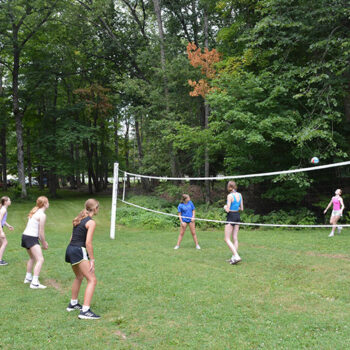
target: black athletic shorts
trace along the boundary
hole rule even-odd
[[[29,249],[35,245],[39,244],[40,246],[38,237],[35,237],[26,235],[22,235],[21,247],[22,246],[24,248]]]
[[[69,244],[66,250],[65,261],[70,264],[73,265],[79,264],[81,261],[85,260],[89,261],[89,257],[85,247],[74,246]]]
[[[239,222],[237,223],[241,222],[240,217],[240,216],[239,212],[229,212],[228,214],[227,212],[227,217],[226,221],[231,222]],[[230,224],[233,226],[236,224]]]

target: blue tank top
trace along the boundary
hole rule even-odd
[[[231,202],[230,210],[233,211],[237,211],[239,210],[242,198],[241,194],[237,192],[233,193],[232,192],[233,202]],[[236,196],[235,198],[235,194],[238,194],[239,195],[239,199],[237,202]]]

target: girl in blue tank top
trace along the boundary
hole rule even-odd
[[[181,203],[178,206],[178,214],[180,222],[180,232],[176,246],[173,248],[176,250],[180,248],[180,245],[184,235],[184,234],[188,224],[195,243],[196,249],[200,249],[197,238],[195,230],[195,207],[190,198],[189,194],[183,194]]]
[[[6,226],[9,230],[13,231],[13,227],[7,223],[7,210],[10,205],[11,205],[11,201],[9,197],[5,196],[1,198],[0,211],[0,223],[1,221],[0,230],[0,266],[4,266],[9,264],[4,260],[2,259],[4,252],[8,243],[6,236],[4,232],[3,227]]]
[[[237,192],[237,184],[233,181],[229,181],[227,187],[229,193],[227,196],[227,204],[223,207],[227,213],[226,221],[231,223],[225,224],[225,241],[228,246],[232,252],[232,257],[227,261],[232,265],[237,263],[242,260],[238,254],[238,236],[240,217],[239,211],[243,211],[243,199],[241,194]]]

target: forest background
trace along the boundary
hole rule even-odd
[[[14,193],[25,198],[33,184],[49,188],[50,196],[55,197],[59,186],[68,184],[73,189],[86,189],[91,193],[106,191],[113,168],[113,162],[118,161],[122,169],[135,173],[183,177],[209,176],[267,172],[310,166],[312,156],[318,156],[323,164],[349,160],[350,144],[350,8],[347,0],[103,0],[0,0],[0,183],[5,193],[9,184],[8,173],[18,177]],[[338,169],[240,181],[240,185],[256,212],[295,208],[296,204],[310,209],[323,206],[338,186],[349,192],[350,167]],[[215,184],[208,181],[204,184],[191,182],[193,195],[197,186],[202,194],[195,200],[209,203],[216,200]],[[158,188],[158,194],[173,193],[175,198],[184,188],[169,183]],[[145,194],[157,188],[158,183],[145,181],[139,186]],[[127,184],[130,189],[133,185],[128,177]]]

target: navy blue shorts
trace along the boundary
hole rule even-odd
[[[21,247],[22,246],[24,248],[29,249],[35,245],[40,245],[38,237],[29,236],[27,235],[22,235]]]
[[[231,222],[237,222],[237,223],[241,222],[240,217],[240,216],[239,212],[229,212],[228,214],[227,212],[227,217],[226,221]],[[237,224],[230,224],[233,226]]]
[[[80,262],[84,260],[88,261],[89,259],[89,257],[85,247],[74,246],[69,244],[66,250],[65,261],[70,264],[73,265],[79,264]]]

